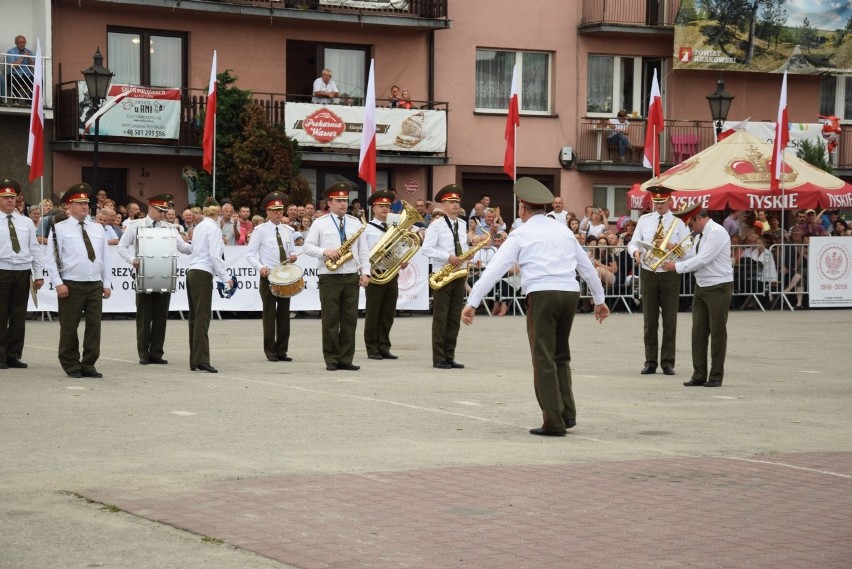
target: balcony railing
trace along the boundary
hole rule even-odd
[[[578,164],[592,167],[599,166],[626,166],[641,167],[643,159],[646,124],[644,119],[629,119],[629,135],[630,147],[622,162],[620,158],[617,145],[609,143],[608,137],[614,132],[607,119],[583,118],[580,123],[579,138],[575,148]],[[679,163],[714,144],[714,127],[711,121],[666,120],[661,142],[660,158],[661,164],[670,166]],[[835,170],[842,171],[834,173],[848,175],[852,168],[852,124],[842,124],[839,144],[832,156],[831,163]]]
[[[25,56],[28,62],[18,63],[20,56],[11,54],[0,53],[0,104],[13,107],[30,107],[32,103],[34,77],[35,73],[35,56]],[[42,57],[43,61],[44,84],[50,84],[50,58]],[[52,94],[47,91],[44,95],[43,105],[47,108],[52,108]]]
[[[447,0],[296,0],[215,0],[221,4],[261,7],[267,8],[271,10],[284,8],[300,10],[355,14],[372,14],[385,16],[408,17],[431,19],[443,19],[447,17]]]
[[[123,144],[141,144],[181,148],[181,147],[198,148],[202,146],[204,108],[206,107],[207,89],[202,89],[182,88],[179,133],[179,139],[120,137],[100,135],[99,141]],[[86,106],[79,90],[79,82],[73,81],[57,85],[57,102],[55,113],[57,140],[79,142],[93,140],[92,133],[83,134],[81,124],[82,119],[87,118],[92,112],[83,110]],[[264,109],[271,124],[284,126],[287,122],[286,111],[286,103],[310,102],[311,96],[275,93],[253,93],[252,98],[254,103]],[[413,101],[414,107],[421,109],[441,110],[446,111],[448,107],[447,102]],[[348,98],[335,100],[335,104],[351,106],[363,106],[363,99]],[[389,106],[389,101],[385,99],[377,99],[377,106]],[[302,144],[304,150],[312,147]],[[380,150],[379,155],[388,154]],[[412,155],[417,153],[405,153]],[[446,157],[445,151],[442,156]]]
[[[583,10],[581,22],[581,26],[612,24],[632,26],[657,26],[669,27],[673,26],[680,4],[680,0],[583,0]]]

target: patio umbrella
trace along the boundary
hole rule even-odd
[[[790,151],[786,150],[781,192],[770,191],[770,161],[773,144],[762,141],[745,130],[739,131],[675,166],[660,175],[632,188],[628,193],[628,206],[632,209],[650,209],[649,187],[662,186],[673,190],[673,209],[678,209],[687,204],[700,202],[702,207],[712,210],[722,210],[728,207],[739,210],[819,209],[824,207],[834,209],[852,207],[852,185],[803,161]]]

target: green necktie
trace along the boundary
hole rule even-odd
[[[13,222],[13,216],[10,214],[7,215],[8,220],[9,232],[12,245],[12,248],[15,253],[19,253],[21,249],[17,234]]]
[[[93,262],[96,260],[96,255],[83,222],[79,222],[81,227],[82,235],[83,239],[86,249],[89,260]]]
[[[458,258],[463,253],[461,244],[459,239],[458,224],[457,220],[453,221],[452,225],[454,241],[455,250],[455,254]]]
[[[283,263],[287,257],[286,253],[280,233],[276,226],[275,230],[279,251],[279,262]]]
[[[659,235],[664,235],[665,231],[665,229],[663,221],[663,215],[660,215],[658,224],[657,233]]]

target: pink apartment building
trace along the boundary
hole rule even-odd
[[[511,181],[503,172],[506,107],[514,64],[522,71],[521,124],[516,135],[518,175],[535,176],[564,198],[566,209],[580,213],[587,204],[609,207],[613,219],[628,212],[624,195],[631,185],[651,177],[640,161],[652,71],[659,73],[666,121],[661,153],[663,169],[713,143],[713,127],[706,97],[721,78],[734,98],[728,119],[773,120],[778,106],[780,74],[675,70],[674,22],[680,2],[671,0],[538,0],[526,4],[508,0],[202,0],[162,1],[37,0],[30,5],[11,9],[1,27],[11,47],[15,34],[26,34],[32,48],[40,36],[47,64],[49,141],[45,181],[46,193],[57,195],[74,182],[92,179],[94,136],[81,133],[80,121],[88,113],[81,95],[82,70],[90,66],[97,47],[104,54],[104,64],[114,73],[113,84],[180,89],[179,125],[175,138],[104,135],[99,137],[98,184],[120,201],[139,200],[166,190],[174,194],[180,207],[189,199],[182,173],[186,167],[201,170],[201,139],[198,119],[206,93],[213,51],[218,53],[218,71],[231,70],[277,122],[302,128],[326,103],[311,105],[311,85],[324,68],[330,68],[342,95],[329,107],[340,120],[341,131],[363,120],[362,105],[370,60],[375,60],[379,123],[386,119],[415,138],[399,135],[378,157],[378,187],[395,187],[404,200],[428,199],[445,184],[455,182],[466,187],[464,207],[469,208],[483,193],[511,219]],[[302,171],[318,195],[332,182],[344,178],[357,183],[358,143],[304,139]],[[20,106],[1,106],[0,126],[7,135],[0,148],[8,159],[4,173],[26,181],[27,108]],[[818,75],[790,75],[788,96],[791,121],[816,122],[826,81]],[[609,121],[621,107],[629,113],[631,147],[621,161],[601,131],[601,121]],[[410,91],[414,110],[386,109],[393,84]],[[839,175],[850,173],[852,154],[840,158]],[[35,202],[40,190],[35,181],[27,190],[28,201]],[[368,190],[362,182],[358,188],[362,201]]]

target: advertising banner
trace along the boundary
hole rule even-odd
[[[772,73],[788,72],[792,74],[852,74],[852,34],[848,33],[847,23],[852,15],[852,8],[848,2],[815,2],[811,0],[744,2],[740,0],[694,0],[681,3],[675,23],[674,48],[674,68]]]
[[[246,260],[247,246],[226,246],[225,251],[225,260],[229,273],[237,278],[239,288],[231,298],[223,298],[214,287],[217,281],[214,277],[214,285],[212,309],[216,311],[238,311],[260,312],[262,308],[258,287],[258,273]],[[406,268],[400,271],[397,310],[428,310],[429,305],[428,270],[428,258],[418,252]],[[103,313],[126,313],[135,312],[135,270],[120,258],[116,246],[110,246],[109,251],[112,273],[112,295],[103,302]],[[297,263],[303,270],[306,286],[304,290],[292,298],[290,306],[292,311],[320,311],[317,269],[317,259],[303,254],[298,257]],[[189,259],[188,255],[178,255],[176,292],[171,295],[170,311],[187,311],[186,281]],[[38,291],[38,309],[29,298],[28,311],[57,311],[57,296],[45,272],[45,285]],[[364,289],[360,290],[359,309],[365,306]]]
[[[364,107],[302,103],[286,103],[285,109],[286,121],[286,134],[302,145],[356,150],[360,148],[364,116]],[[376,108],[376,150],[401,152],[436,153],[445,153],[447,140],[446,111],[438,110],[387,108]]]
[[[811,237],[808,252],[808,272],[809,307],[847,307],[852,306],[852,237]]]
[[[108,136],[138,138],[179,139],[179,124],[181,105],[181,88],[152,88],[121,84],[111,84],[104,105],[109,105],[115,98],[120,98],[119,102],[102,114],[99,123],[99,136]],[[77,86],[80,97],[80,107],[83,111],[79,128],[81,134],[85,134],[85,120],[94,112],[88,94],[85,81],[80,81]],[[91,127],[88,134],[94,131]]]
[[[406,10],[409,4],[409,0],[319,0],[319,4],[323,6],[363,9],[385,9],[390,8],[400,10]]]

